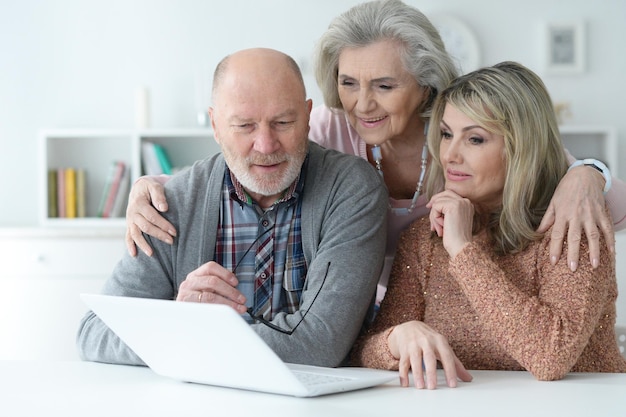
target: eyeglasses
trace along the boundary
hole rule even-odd
[[[253,321],[263,324],[272,329],[284,334],[289,335],[293,334],[297,328],[302,322],[308,313],[313,304],[317,298],[326,280],[330,266],[330,262],[328,262],[325,274],[321,284],[316,293],[309,307],[295,326],[290,330],[285,329],[272,323],[264,318],[260,315],[254,315],[252,307],[247,308],[247,313]],[[274,229],[274,224],[271,227],[260,233],[247,249],[242,256],[233,269],[233,273],[235,273],[245,257],[251,251],[254,246],[261,238]]]
[[[325,274],[323,279],[308,309],[304,313],[301,318],[295,326],[290,330],[285,329],[272,323],[261,316],[253,314],[253,311],[251,307],[247,309],[247,312],[254,321],[261,323],[272,329],[284,334],[288,335],[292,335],[298,327],[303,321],[306,316],[310,310],[313,304],[317,298],[326,280],[330,266],[330,262],[328,262]]]

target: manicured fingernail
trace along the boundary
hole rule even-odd
[[[575,261],[571,261],[570,264],[570,268],[572,272],[576,271],[577,267],[577,262]]]
[[[593,258],[595,259],[592,259],[592,268],[595,269],[599,266],[599,260],[597,258]]]
[[[555,265],[557,261],[557,260],[556,256],[551,256],[550,260],[552,265]]]

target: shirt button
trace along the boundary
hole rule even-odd
[[[262,220],[262,223],[261,223],[263,227],[268,227],[269,223],[269,221],[267,220]]]
[[[267,274],[265,273],[261,273],[260,277],[263,279],[265,279],[267,276]]]

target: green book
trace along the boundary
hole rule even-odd
[[[171,163],[164,148],[161,145],[154,143],[153,146],[159,162],[161,166],[162,170],[164,174],[171,175],[172,169]]]

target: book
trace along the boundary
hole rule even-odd
[[[118,190],[123,176],[126,169],[125,163],[121,161],[115,161],[115,167],[106,198],[105,204],[102,213],[102,217],[106,218],[111,217],[111,213]]]
[[[109,171],[105,180],[103,191],[102,191],[97,211],[97,217],[102,217],[108,194],[111,183],[115,172],[116,166],[116,162],[112,162],[114,163],[110,166]]]
[[[65,176],[65,217],[70,218],[76,218],[76,172],[74,168],[67,168],[64,170]]]
[[[120,181],[119,187],[116,194],[110,214],[110,217],[124,217],[127,205],[129,192],[130,188],[130,169],[126,168]]]
[[[143,165],[143,170],[146,175],[158,175],[163,174],[163,169],[159,160],[156,149],[153,142],[146,141],[141,144],[141,149]]]
[[[57,169],[49,169],[48,172],[48,218],[54,218],[58,217],[57,188]]]
[[[109,195],[111,191],[112,185],[114,182],[120,166],[118,161],[113,161],[110,166],[109,171],[106,178],[104,186],[98,206],[97,217],[105,217],[105,211],[107,203],[109,199]]]
[[[66,202],[65,191],[66,193],[65,184],[65,169],[59,168],[57,171],[57,209],[58,217],[62,218],[66,217]]]
[[[86,217],[86,173],[84,169],[76,169],[76,216],[82,218]]]
[[[164,147],[157,143],[153,143],[154,150],[161,167],[162,172],[163,174],[172,175],[172,166]]]

